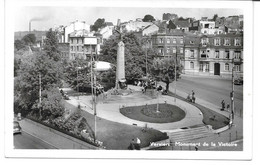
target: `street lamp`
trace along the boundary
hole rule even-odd
[[[177,76],[177,72],[176,74],[177,70],[176,67],[177,69],[177,47],[176,45],[176,49],[175,60],[175,72],[174,70],[175,74],[175,78],[174,76],[175,82],[175,96],[174,101],[176,104],[176,90]]]

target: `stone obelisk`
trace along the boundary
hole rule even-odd
[[[120,88],[119,83],[120,82],[126,81],[125,80],[125,64],[124,49],[125,47],[123,42],[121,40],[118,44],[117,51],[117,61],[116,76],[116,89],[119,89]]]

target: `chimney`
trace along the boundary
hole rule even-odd
[[[29,23],[29,32],[31,32],[31,20]]]

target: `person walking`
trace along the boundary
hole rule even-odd
[[[225,109],[225,102],[226,101],[222,100],[221,105],[222,105],[221,110],[224,111]]]
[[[195,103],[195,93],[192,89],[192,102]]]

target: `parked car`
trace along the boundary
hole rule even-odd
[[[13,134],[16,134],[21,133],[22,129],[18,121],[13,121]]]
[[[241,77],[234,80],[234,85],[243,85],[243,78]]]

